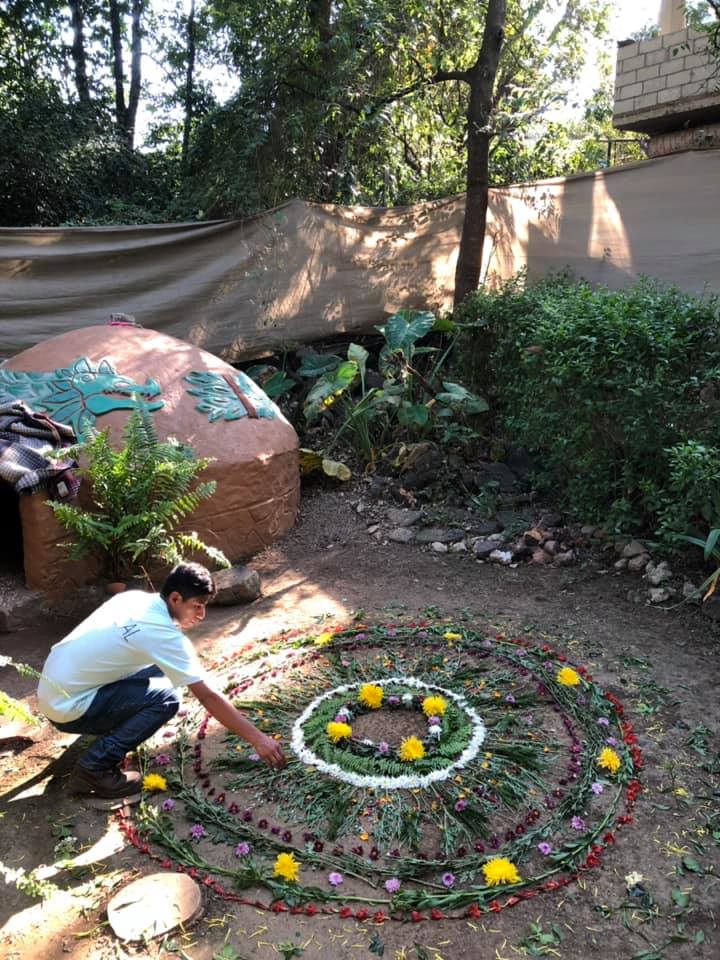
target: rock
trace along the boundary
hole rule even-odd
[[[541,515],[538,526],[545,528],[559,527],[562,522],[562,517],[559,513],[553,512],[548,512]]]
[[[576,555],[574,550],[568,550],[563,552],[557,553],[553,560],[553,564],[559,566],[566,566],[575,563]]]
[[[199,885],[187,875],[165,872],[160,874],[152,874],[130,883],[111,899],[107,908],[108,921],[116,936],[123,941],[144,941],[164,935],[179,927],[183,929],[200,915],[202,908],[202,899]]]
[[[646,567],[645,578],[652,586],[657,587],[662,583],[672,578],[672,573],[666,560],[655,565],[651,560]]]
[[[409,543],[416,540],[416,533],[407,527],[398,527],[390,530],[386,535],[389,540],[399,543]]]
[[[697,587],[691,582],[686,580],[683,584],[682,590],[682,594],[684,598],[690,601],[699,601],[701,598],[701,593]]]
[[[511,549],[514,561],[528,558],[533,554],[533,548],[522,541],[512,544]]]
[[[459,541],[451,545],[450,552],[457,553],[462,553],[467,552],[467,544],[463,541]]]
[[[487,559],[491,562],[503,565],[507,565],[511,564],[513,560],[513,554],[509,551],[503,551],[495,548],[488,556]]]
[[[541,565],[546,564],[551,562],[551,556],[542,549],[538,548],[539,549],[534,550],[531,557],[531,562],[534,564]]]
[[[500,490],[507,491],[511,490],[517,483],[517,476],[506,464],[498,462],[482,462],[475,465],[475,482],[478,487],[481,488],[488,484],[497,484]]]
[[[552,556],[555,556],[560,550],[560,546],[558,541],[552,539],[547,541],[543,544],[543,548],[546,552]]]
[[[504,464],[511,470],[516,477],[523,478],[536,469],[536,465],[527,451],[523,448],[519,447],[509,449],[503,460]]]
[[[370,524],[367,528],[367,533],[372,535],[376,533],[380,528],[380,524],[376,523],[372,523],[374,524]]]
[[[213,574],[217,590],[213,603],[220,606],[248,603],[261,596],[261,583],[259,574],[245,565],[240,564]]]
[[[484,558],[489,557],[490,554],[497,550],[497,541],[479,539],[471,542],[471,548],[473,552],[477,557]]]
[[[529,511],[518,511],[507,509],[497,510],[496,519],[502,524],[503,529],[509,528],[515,532],[519,532],[530,527],[533,523],[533,514]]]
[[[668,600],[673,596],[675,591],[669,588],[663,587],[654,587],[649,590],[648,594],[651,603],[656,604],[664,602]]]
[[[650,556],[646,553],[640,555],[631,557],[627,562],[627,569],[631,572],[637,573],[644,570],[650,560]]]
[[[434,552],[439,553],[448,553],[448,548],[447,544],[437,541],[430,544],[431,548]]]
[[[391,485],[391,480],[376,474],[373,477],[370,484],[369,492],[369,496],[375,499],[381,499],[388,491],[388,489]]]
[[[407,527],[412,525],[422,518],[423,512],[406,509],[396,508],[392,508],[387,511],[387,519],[394,527]]]
[[[0,610],[0,633],[7,633],[11,631],[10,621],[7,612],[4,610]]]
[[[632,540],[622,548],[621,555],[626,558],[629,559],[646,553],[646,549],[643,544],[636,540]]]
[[[583,536],[590,537],[594,535],[595,531],[595,527],[591,525],[583,525],[580,531]]]
[[[720,597],[713,595],[701,604],[701,612],[706,616],[715,621],[720,621]]]
[[[502,524],[495,520],[484,522],[472,525],[472,533],[480,537],[484,537],[501,532],[503,528]]]
[[[464,539],[464,530],[450,529],[435,527],[428,527],[418,531],[415,538],[420,542],[431,543],[435,542],[450,543],[458,542],[460,540]]]
[[[628,560],[625,558],[619,558],[614,564],[614,569],[620,571],[626,569],[628,565]]]
[[[634,603],[642,603],[644,599],[643,591],[639,590],[628,591],[627,598],[628,601]]]

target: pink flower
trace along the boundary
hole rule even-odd
[[[401,881],[397,878],[391,878],[386,880],[384,884],[385,889],[388,893],[393,894],[399,890],[401,886]]]
[[[161,805],[162,809],[167,812],[171,811],[175,805],[175,801],[171,798],[167,798]]]
[[[578,831],[582,831],[586,830],[586,823],[581,817],[577,816],[573,816],[570,822],[573,829]]]
[[[445,887],[449,889],[454,885],[456,879],[454,874],[447,872],[442,875],[442,882]]]
[[[604,789],[603,785],[599,782],[595,782],[591,784],[591,789],[594,794],[598,795],[602,793]]]
[[[204,827],[200,824],[196,823],[190,827],[190,835],[192,840],[198,840],[207,835]]]
[[[334,887],[336,887],[342,884],[344,879],[342,874],[338,872],[334,871],[328,875],[328,883]]]
[[[461,812],[466,809],[467,805],[467,801],[461,798],[456,801],[454,808],[456,812]]]
[[[159,766],[168,766],[171,762],[171,757],[166,754],[157,754],[154,759],[154,763]]]
[[[242,842],[237,844],[235,848],[234,853],[236,857],[243,857],[248,856],[251,852],[251,845],[247,842]]]
[[[552,845],[549,843],[544,841],[537,844],[537,848],[539,852],[546,856],[550,854],[552,850]]]

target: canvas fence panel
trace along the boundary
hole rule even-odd
[[[188,341],[231,360],[248,358],[266,351],[343,332],[367,331],[400,307],[446,309],[451,305],[456,257],[464,211],[463,196],[447,200],[390,209],[317,205],[296,200],[249,220],[128,227],[0,229],[0,356],[10,356],[49,337],[85,325],[105,322],[111,312],[132,313],[142,325]],[[566,266],[588,279],[619,288],[645,273],[694,291],[720,290],[720,233],[717,214],[720,195],[720,150],[706,150],[656,159],[601,173],[491,190],[485,255],[488,278],[507,278],[525,266],[533,276]]]

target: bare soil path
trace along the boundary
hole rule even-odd
[[[68,955],[83,960],[131,956],[186,957],[198,960],[303,956],[305,960],[383,956],[392,960],[490,958],[549,955],[576,960],[590,955],[631,960],[716,957],[720,952],[716,913],[720,898],[720,812],[718,627],[687,605],[668,612],[627,601],[627,577],[601,573],[593,563],[564,568],[483,565],[466,554],[437,554],[411,546],[376,543],[355,509],[353,490],[312,492],[304,498],[300,522],[289,537],[251,562],[262,576],[264,597],[246,608],[213,608],[194,636],[199,651],[213,660],[250,641],[261,641],[288,629],[346,622],[360,610],[368,622],[400,621],[421,616],[471,623],[478,628],[547,637],[575,663],[585,663],[599,682],[622,697],[634,722],[646,762],[635,820],[599,867],[565,889],[491,916],[420,923],[387,922],[381,926],[338,918],[277,915],[231,904],[206,892],[204,917],[188,930],[149,945],[120,945],[104,924],[104,909],[111,892],[152,867],[124,842],[112,815],[86,806],[63,793],[63,781],[77,753],[73,737],[60,735],[49,726],[0,728],[0,861],[13,868],[55,864],[48,876],[61,890],[41,902],[6,886],[0,898],[0,957],[10,960],[54,960]],[[0,651],[39,668],[50,645],[73,625],[70,619],[43,617],[31,628],[0,637]],[[33,707],[32,681],[6,669],[0,675],[1,686]],[[69,871],[58,861],[57,844],[67,834],[75,837],[82,856]],[[641,873],[644,895],[627,893],[626,874]]]

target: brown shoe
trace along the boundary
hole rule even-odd
[[[102,799],[111,799],[131,796],[141,792],[141,775],[135,771],[121,771],[117,768],[101,771],[92,771],[78,764],[74,769],[68,784],[68,790],[74,794],[91,794]]]

